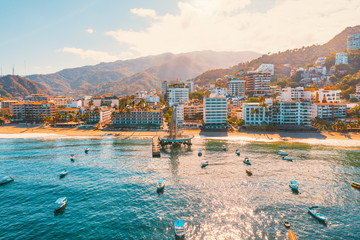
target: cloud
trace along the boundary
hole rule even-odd
[[[94,30],[90,28],[85,31],[90,34],[94,33]]]
[[[134,8],[130,10],[130,12],[141,17],[149,17],[155,19],[157,19],[158,18],[156,12],[154,10],[150,9],[136,8]]]
[[[78,48],[64,47],[63,49],[59,50],[60,52],[71,53],[79,56],[83,59],[89,59],[102,62],[108,62],[118,60],[118,57],[114,56],[111,55],[105,52],[92,50],[84,50],[80,48]]]
[[[106,34],[116,39],[119,43],[128,45],[130,50],[140,56],[170,52],[176,53],[200,50],[232,51],[251,50],[265,53],[301,47],[319,43],[325,43],[342,30],[348,26],[353,26],[359,24],[360,1],[356,0],[277,0],[268,10],[259,12],[247,10],[252,0],[186,0],[178,2],[179,13],[160,16],[152,9],[131,9],[132,13],[142,17],[150,17],[151,25],[139,31],[120,29],[107,32]]]

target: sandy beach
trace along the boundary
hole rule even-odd
[[[258,132],[202,132],[199,130],[184,130],[184,134],[192,135],[196,138],[215,139],[230,141],[241,141],[250,142],[254,141],[259,142],[279,142],[279,141],[326,145],[353,147],[360,147],[360,133],[348,133],[326,132],[317,133],[307,132],[276,132],[272,133]],[[57,138],[66,137],[70,138],[74,137],[79,138],[115,137],[118,138],[151,138],[156,135],[161,136],[167,133],[164,131],[113,131],[91,130],[68,128],[58,128],[35,126],[27,128],[26,126],[20,125],[9,125],[0,127],[0,138]]]

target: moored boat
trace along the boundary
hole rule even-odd
[[[251,165],[251,163],[247,157],[246,156],[243,162],[244,163],[248,165]]]
[[[286,156],[290,154],[280,151],[278,151],[277,154],[281,156]]]
[[[225,145],[222,146],[223,151],[226,151],[227,149]]]
[[[360,184],[355,182],[353,182],[352,181],[351,186],[355,188],[360,189]]]
[[[310,206],[308,212],[315,218],[324,223],[326,223],[327,219],[327,217],[320,213],[318,209],[318,206],[312,206],[311,208]]]
[[[61,171],[59,174],[60,179],[61,178],[65,177],[68,173],[68,171],[66,170]]]
[[[63,210],[67,204],[67,199],[66,197],[62,197],[58,199],[57,199],[55,203],[55,208],[54,212],[55,211]]]
[[[282,157],[283,160],[292,161],[294,160],[291,158]]]
[[[247,169],[245,170],[248,175],[251,176],[253,174],[251,170],[249,169]]]
[[[235,152],[238,156],[240,156],[240,152],[237,148]]]
[[[199,157],[202,156],[202,149],[198,149],[198,155]]]
[[[206,161],[202,161],[201,166],[201,168],[206,168],[204,167],[208,166],[208,161],[204,160]]]
[[[0,179],[0,185],[3,185],[8,183],[14,181],[14,179],[10,174],[9,176],[5,176]]]
[[[298,183],[295,181],[290,181],[290,185],[289,185],[293,192],[298,193],[299,189]]]
[[[296,238],[294,232],[290,230],[289,233],[289,239],[292,240],[296,240]]]
[[[165,187],[165,181],[163,179],[159,179],[157,182],[156,187],[157,185],[157,192],[160,193],[158,192],[163,192]]]
[[[88,153],[90,149],[88,148],[86,148],[85,151],[86,155]]]
[[[175,221],[175,238],[178,239],[185,239],[185,230],[184,221],[182,220],[179,220]]]
[[[73,163],[75,161],[75,157],[74,154],[71,154],[70,159]]]
[[[290,223],[288,221],[284,221],[284,225],[286,228],[290,228]]]

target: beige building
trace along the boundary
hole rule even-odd
[[[35,102],[31,102],[29,103],[16,103],[12,105],[11,105],[10,109],[13,116],[13,120],[11,121],[17,121],[36,122],[41,122],[47,117],[54,117],[55,115],[55,105],[52,103]]]

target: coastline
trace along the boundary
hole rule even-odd
[[[347,147],[360,147],[360,133],[349,133],[327,132],[243,132],[202,132],[199,130],[184,130],[184,134],[193,135],[195,139],[211,139],[224,140],[234,142],[277,142],[300,143],[315,145],[342,146]],[[0,138],[4,139],[9,138],[94,138],[111,137],[123,139],[126,138],[150,139],[154,136],[166,135],[166,131],[110,131],[78,129],[70,128],[54,128],[50,127],[34,126],[27,128],[24,126],[0,126]]]

